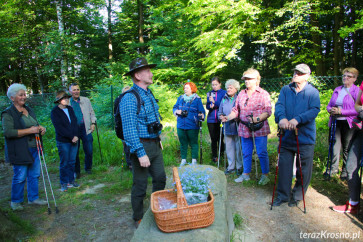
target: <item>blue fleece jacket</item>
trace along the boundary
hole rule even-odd
[[[213,90],[207,93],[207,101],[206,108],[209,110],[207,119],[207,123],[217,123],[219,122],[218,117],[218,111],[220,104],[221,101],[226,93],[226,90],[221,89],[217,91],[215,91]],[[210,95],[211,97],[212,95],[215,101],[214,106],[213,108],[211,108],[211,104],[212,104],[209,100]]]
[[[232,109],[235,105],[237,96],[238,96],[238,93],[232,98],[228,96],[227,92],[220,103],[218,114],[218,117],[223,114],[224,115],[228,115],[231,113]],[[238,126],[236,120],[237,119],[234,119],[229,121],[224,124],[225,134],[228,135],[238,135]]]
[[[56,106],[52,109],[51,114],[51,120],[55,128],[56,136],[56,141],[62,142],[65,143],[72,143],[72,141],[73,137],[77,136],[78,138],[78,130],[77,119],[73,109],[71,106],[67,106],[67,107],[71,121],[70,123],[69,120],[67,116],[64,111],[57,106]]]
[[[188,111],[188,115],[187,117],[177,116],[177,128],[188,130],[193,129],[199,129],[198,123],[199,119],[198,115],[200,111],[201,112],[202,112],[205,118],[205,110],[202,103],[201,99],[196,93],[194,98],[190,101],[192,102],[185,102],[183,98],[183,95],[179,97],[176,103],[173,108],[174,115],[176,110]]]
[[[295,83],[291,83],[285,86],[281,89],[279,97],[277,102],[275,106],[275,122],[278,124],[280,120],[286,118],[287,120],[296,119],[298,123],[298,132],[299,144],[303,145],[308,144],[315,144],[316,134],[316,128],[315,119],[320,111],[320,101],[319,92],[313,85],[308,82],[305,86],[301,91],[297,93],[295,89]],[[282,146],[296,146],[296,137],[294,131],[285,130],[282,140]]]

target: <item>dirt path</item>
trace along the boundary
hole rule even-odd
[[[306,197],[307,215],[298,208],[290,208],[285,204],[270,211],[272,184],[268,187],[262,187],[253,185],[244,186],[234,183],[230,177],[228,187],[229,198],[233,213],[239,213],[243,219],[242,227],[234,231],[234,241],[295,241],[300,239],[300,233],[318,233],[326,231],[325,236],[329,233],[347,233],[351,236],[355,233],[360,233],[360,241],[363,241],[362,222],[363,215],[359,216],[360,222],[355,216],[338,214],[330,209],[334,204],[330,199],[310,187]],[[110,184],[91,184],[81,188],[75,193],[85,193],[90,195],[80,202],[72,200],[72,196],[59,203],[60,213],[54,214],[48,215],[46,209],[31,207],[25,203],[25,210],[15,213],[21,218],[31,222],[39,232],[32,238],[38,241],[128,241],[132,238],[134,231],[131,215],[130,197],[129,193],[113,196],[108,199],[97,198],[98,191],[107,188]],[[2,209],[9,209],[12,169],[8,166],[1,166],[0,171],[0,205]],[[60,191],[55,189],[56,196],[60,196]],[[56,175],[51,175],[56,185]],[[27,239],[19,235],[18,239]]]

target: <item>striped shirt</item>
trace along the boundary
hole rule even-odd
[[[252,114],[255,118],[263,113],[267,112],[269,116],[272,114],[272,109],[270,97],[269,93],[263,89],[258,86],[254,92],[249,98],[247,94],[247,89],[241,91],[237,97],[235,107],[233,107],[232,112],[236,113],[240,120],[245,122],[249,122],[247,116]],[[267,136],[270,132],[270,128],[267,119],[265,119],[263,127],[259,130],[254,132],[256,137]],[[239,137],[247,138],[252,137],[252,133],[247,126],[240,123],[238,130]]]
[[[125,94],[122,99],[119,105],[120,113],[123,129],[124,138],[126,143],[130,148],[130,153],[136,153],[137,157],[141,157],[147,154],[146,153],[142,144],[140,141],[140,138],[158,138],[161,132],[151,134],[148,132],[147,125],[155,122],[159,120],[159,107],[154,97],[149,89],[146,90],[134,84],[132,88],[137,91],[140,95],[143,104],[140,104],[140,111],[137,116],[137,99],[134,94],[130,93]]]

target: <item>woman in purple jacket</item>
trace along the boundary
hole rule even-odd
[[[221,82],[219,78],[220,77],[213,77],[211,81],[212,87],[212,91],[208,92],[207,95],[207,101],[206,108],[209,110],[207,118],[207,123],[210,136],[211,140],[212,158],[214,162],[218,162],[218,144],[220,137],[220,122],[218,118],[218,113],[219,107],[223,97],[225,96],[226,92],[225,90],[221,89]],[[223,136],[222,139],[221,143],[223,144]],[[221,151],[222,153],[223,151],[223,145]]]
[[[336,120],[335,142],[333,148],[333,152],[331,168],[329,166],[323,177],[326,177],[337,174],[339,170],[340,149],[343,148],[343,162],[342,171],[340,177],[344,181],[347,177],[346,164],[347,160],[349,144],[355,132],[355,128],[352,127],[352,121],[358,114],[355,109],[354,105],[359,93],[359,88],[354,83],[357,79],[359,73],[357,69],[352,67],[348,67],[343,70],[343,74],[342,79],[343,85],[336,88],[333,93],[330,101],[327,107],[327,111],[331,114],[329,124],[330,129],[331,127],[333,116]]]

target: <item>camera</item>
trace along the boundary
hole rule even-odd
[[[187,117],[188,115],[188,110],[182,110],[180,116],[183,117]]]
[[[162,124],[157,121],[156,121],[152,123],[147,125],[148,133],[153,134],[153,133],[157,133],[162,130],[163,127]]]

